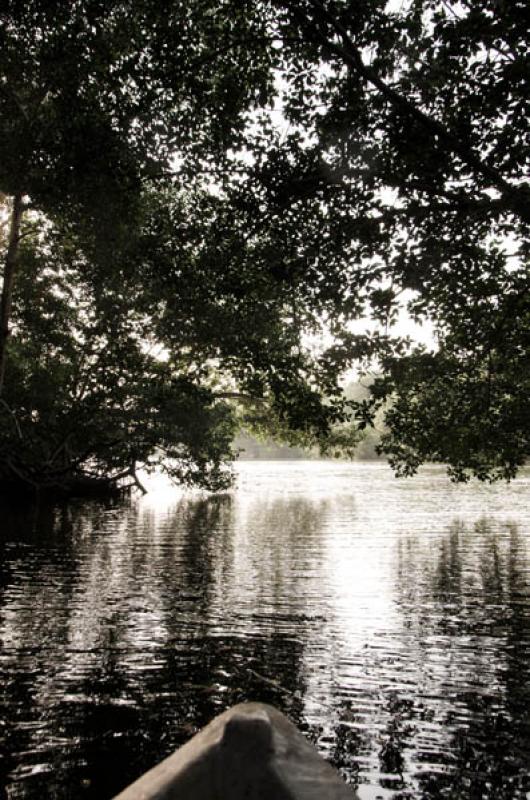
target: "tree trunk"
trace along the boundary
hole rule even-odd
[[[0,302],[0,396],[2,396],[4,381],[7,351],[7,343],[10,332],[10,321],[14,280],[19,251],[20,233],[21,222],[24,210],[21,192],[14,197],[9,234],[8,246],[4,268],[2,291]]]

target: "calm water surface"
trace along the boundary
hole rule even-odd
[[[384,464],[297,462],[242,462],[238,467],[238,486],[231,494],[213,497],[179,493],[156,481],[149,496],[120,505],[83,503],[62,507],[0,511],[0,798],[108,798],[171,751],[222,709],[242,700],[257,699],[275,704],[293,719],[358,790],[361,800],[423,798],[520,800],[530,797],[530,486],[529,472],[508,486],[452,486],[439,468],[427,468],[413,481],[396,481]]]

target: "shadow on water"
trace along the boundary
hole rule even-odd
[[[74,509],[42,508],[8,518],[2,538],[2,648],[0,660],[3,726],[1,776],[6,798],[104,798],[112,795],[183,742],[218,713],[241,700],[256,699],[275,704],[296,718],[301,716],[300,699],[303,689],[300,667],[302,642],[274,628],[273,619],[261,633],[236,636],[211,631],[210,608],[220,556],[230,558],[233,517],[231,497],[181,502],[163,521],[128,504],[103,507],[88,503]]]

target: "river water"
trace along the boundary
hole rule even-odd
[[[79,503],[54,507],[2,509],[0,541],[0,798],[108,798],[175,748],[221,710],[249,698],[272,703],[288,714],[358,790],[361,800],[425,798],[527,800],[530,791],[530,471],[507,485],[451,485],[440,468],[427,467],[414,480],[395,480],[385,464],[305,461],[240,462],[235,491],[214,497],[180,492],[155,479],[148,496],[118,504]]]

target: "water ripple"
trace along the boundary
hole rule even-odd
[[[500,798],[526,800],[530,785],[527,765],[530,753],[530,547],[529,473],[507,486],[452,486],[438,468],[426,468],[415,481],[395,481],[384,465],[325,462],[246,462],[239,465],[239,485],[232,493],[213,498],[171,490],[158,478],[146,499],[110,506],[89,503],[40,509],[4,509],[0,548],[0,780],[7,798],[107,798],[186,739],[220,710],[244,699],[259,699],[280,706],[359,790],[361,800],[421,798]]]

